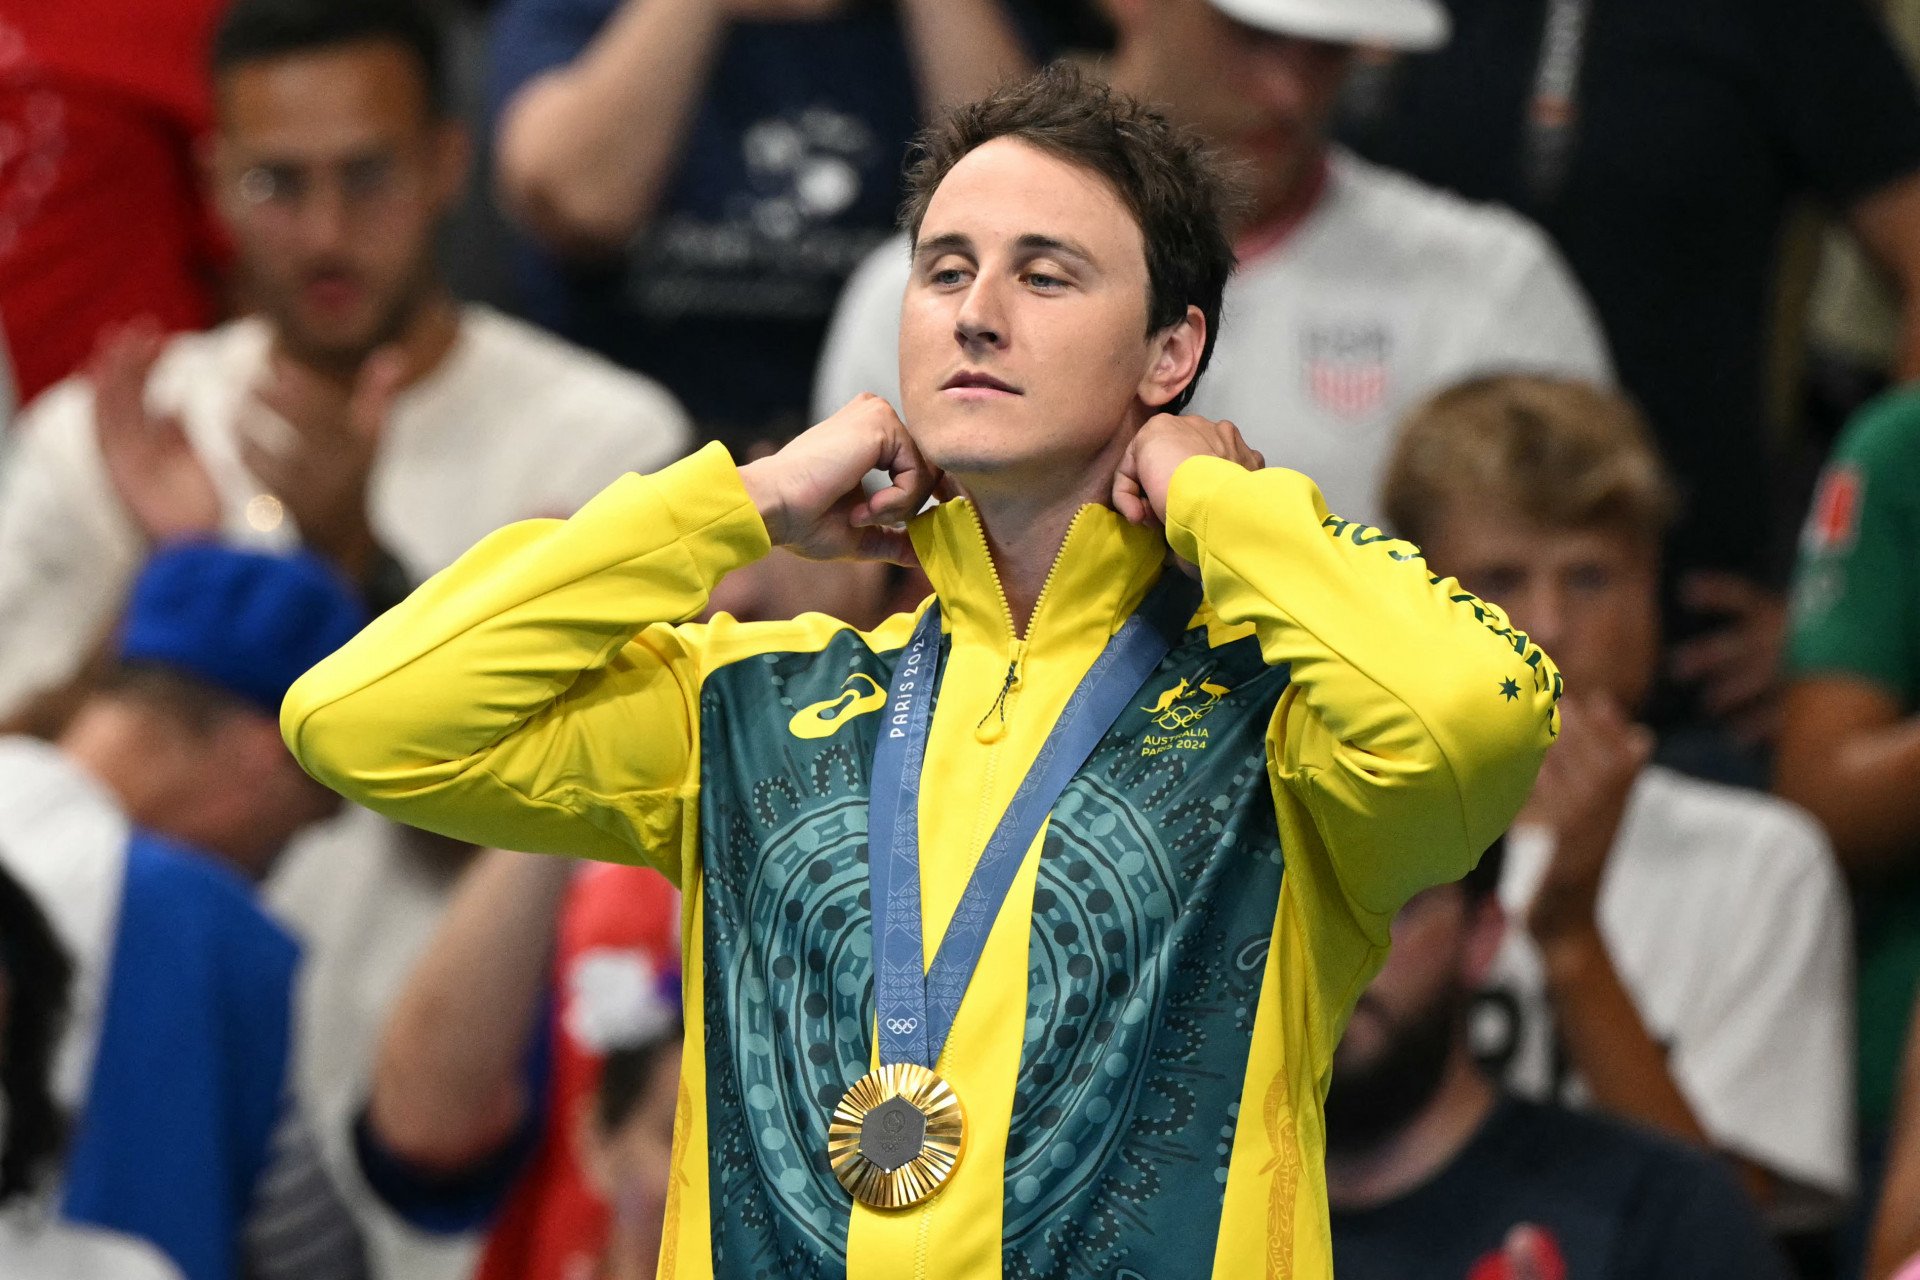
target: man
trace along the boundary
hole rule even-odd
[[[1427,889],[1403,907],[1393,923],[1393,953],[1360,999],[1335,1057],[1327,1106],[1328,1190],[1333,1206],[1333,1252],[1340,1280],[1558,1280],[1783,1280],[1789,1274],[1729,1173],[1708,1158],[1629,1126],[1503,1095],[1476,1065],[1469,1044],[1467,1012],[1502,940],[1499,845],[1461,883]]]
[[[1507,376],[1478,380],[1440,394],[1410,417],[1387,474],[1386,502],[1396,530],[1421,544],[1432,565],[1506,608],[1514,624],[1555,653],[1569,684],[1561,734],[1512,833],[1503,896],[1517,922],[1497,967],[1484,1050],[1513,1088],[1528,1096],[1591,1104],[1732,1156],[1777,1228],[1830,1226],[1852,1191],[1847,902],[1828,844],[1803,812],[1759,794],[1712,785],[1648,764],[1651,734],[1634,723],[1655,675],[1661,547],[1673,510],[1673,492],[1643,422],[1619,396],[1575,382]]]
[[[1783,237],[1791,218],[1811,202],[1837,214],[1898,291],[1903,322],[1895,376],[1920,377],[1920,97],[1871,0],[1697,0],[1570,0],[1510,5],[1444,0],[1456,30],[1449,47],[1399,62],[1354,97],[1361,109],[1341,130],[1367,156],[1472,199],[1500,201],[1540,221],[1591,296],[1618,361],[1620,383],[1643,407],[1689,501],[1671,537],[1671,566],[1686,613],[1669,619],[1683,636],[1722,616],[1731,623],[1676,655],[1676,676],[1698,688],[1700,712],[1770,738],[1765,712],[1776,711],[1784,609],[1769,586],[1788,541],[1774,479],[1779,452],[1767,404]]]
[[[523,274],[532,311],[545,325],[667,383],[708,433],[729,441],[790,436],[806,424],[807,392],[827,322],[846,276],[891,229],[900,198],[898,157],[921,120],[944,105],[968,100],[1032,66],[1007,0],[908,0],[880,5],[851,0],[515,0],[501,6],[493,33],[502,201],[534,239]]]
[[[305,777],[276,738],[275,711],[293,676],[348,637],[367,615],[351,588],[323,561],[188,545],[161,552],[137,579],[107,679],[89,695],[56,745],[25,737],[0,738],[0,862],[44,907],[74,970],[68,1025],[53,1063],[52,1098],[76,1120],[57,1162],[59,1216],[149,1242],[188,1280],[266,1276],[355,1277],[364,1273],[354,1224],[321,1172],[304,1117],[294,1101],[293,999],[299,950],[255,901],[250,886],[297,830],[333,811],[338,801]]]
[[[0,718],[56,733],[88,679],[88,662],[149,546],[171,536],[215,534],[245,544],[305,545],[341,565],[379,607],[452,559],[482,534],[520,517],[567,514],[622,471],[654,468],[680,452],[688,438],[683,414],[658,387],[496,313],[452,302],[435,267],[434,237],[464,181],[466,140],[442,108],[443,52],[428,10],[415,0],[239,0],[223,20],[214,52],[218,130],[210,179],[261,314],[206,333],[165,339],[150,330],[107,343],[91,375],[52,389],[16,423],[19,442],[0,477]],[[270,895],[309,945],[302,1007],[310,1097],[337,1171],[349,1168],[348,1125],[386,1000],[427,938],[464,851],[426,844],[358,810],[302,836],[275,875]],[[391,1266],[412,1276],[427,1264],[400,1257]]]
[[[684,418],[660,389],[490,311],[457,306],[442,287],[433,256],[434,234],[465,181],[467,141],[441,108],[442,54],[436,29],[420,5],[369,0],[241,0],[219,28],[215,53],[218,123],[212,188],[263,314],[202,334],[166,339],[149,327],[106,341],[89,376],[66,382],[40,399],[19,421],[20,447],[0,480],[0,718],[70,681],[101,634],[149,545],[166,538],[216,533],[255,543],[308,545],[384,596],[396,596],[496,525],[525,515],[567,513],[623,469],[659,466],[686,443]]]
[[[1913,564],[1920,505],[1920,395],[1910,390],[1890,394],[1863,411],[1843,435],[1821,482],[1801,540],[1788,659],[1789,685],[1775,776],[1776,791],[1810,810],[1824,825],[1856,891],[1859,945],[1858,1009],[1860,1121],[1871,1170],[1892,1121],[1905,1028],[1920,984],[1920,577]]]
[[[471,839],[657,865],[687,889],[689,1032],[666,1257],[685,1274],[967,1275],[1328,1273],[1318,1086],[1349,1002],[1383,955],[1391,912],[1422,885],[1463,873],[1519,805],[1551,731],[1557,676],[1545,655],[1386,536],[1328,516],[1310,480],[1260,465],[1229,425],[1176,417],[1208,355],[1231,257],[1204,148],[1145,107],[1060,69],[957,111],[927,137],[910,179],[915,272],[902,312],[901,380],[910,432],[882,400],[864,396],[770,457],[737,469],[716,446],[652,478],[623,479],[567,523],[521,524],[486,541],[301,682],[282,712],[286,737],[316,775],[390,813]],[[817,615],[787,623],[686,625],[718,579],[776,542],[813,556],[916,557],[936,587],[935,603],[865,634]],[[899,529],[943,482],[964,494]],[[1197,568],[1202,585],[1164,567],[1170,549]],[[860,481],[878,466],[891,482],[869,499]]]
[[[1119,35],[1110,78],[1197,129],[1252,180],[1246,218],[1235,228],[1243,267],[1227,295],[1230,324],[1221,335],[1213,369],[1194,402],[1197,412],[1234,421],[1269,462],[1313,475],[1334,511],[1363,523],[1379,523],[1378,480],[1397,422],[1421,398],[1468,375],[1491,370],[1540,369],[1604,381],[1610,376],[1605,347],[1580,291],[1540,232],[1507,212],[1467,205],[1328,146],[1326,129],[1358,44],[1424,48],[1446,38],[1445,17],[1431,0],[1107,0]],[[862,391],[899,403],[895,356],[900,297],[910,272],[908,245],[895,241],[870,256],[843,298],[815,384],[815,417],[823,417]]]

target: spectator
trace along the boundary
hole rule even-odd
[[[42,911],[0,860],[0,1094],[7,1118],[5,1139],[0,1142],[0,1273],[44,1280],[180,1280],[180,1272],[159,1252],[141,1240],[53,1220],[43,1199],[49,1164],[57,1158],[64,1139],[63,1116],[52,1096],[53,1057],[67,1016],[73,976],[73,964]]]
[[[1499,842],[1463,882],[1426,889],[1399,911],[1386,964],[1359,999],[1334,1059],[1327,1108],[1327,1169],[1336,1274],[1343,1280],[1538,1280],[1570,1276],[1588,1280],[1784,1280],[1787,1271],[1731,1177],[1707,1157],[1625,1124],[1503,1095],[1476,1067],[1467,1040],[1467,1009],[1502,940]]]
[[[197,179],[198,152],[212,131],[213,109],[205,71],[207,44],[226,0],[104,0],[89,4],[28,2],[0,5],[0,263],[0,309],[23,402],[81,367],[102,330],[148,315],[169,331],[198,330],[212,321],[219,310],[225,248]]]
[[[1819,817],[1856,888],[1858,949],[1859,1112],[1870,1156],[1891,1122],[1904,1031],[1920,979],[1920,575],[1913,558],[1920,541],[1920,392],[1890,394],[1862,412],[1840,439],[1805,527],[1794,597],[1787,693],[1775,788]]]
[[[532,313],[555,330],[667,383],[704,427],[730,440],[786,437],[806,425],[807,393],[826,322],[846,275],[888,231],[902,194],[899,160],[921,111],[978,96],[1029,63],[1002,0],[902,0],[896,5],[843,0],[509,0],[495,34],[500,179],[504,200],[540,244],[526,274]]]
[[[297,539],[332,558],[379,595],[394,596],[510,517],[566,514],[620,471],[661,465],[687,442],[681,414],[660,389],[486,309],[456,307],[437,280],[432,238],[462,183],[466,142],[437,105],[441,78],[437,30],[418,4],[362,0],[242,0],[228,14],[215,47],[220,107],[216,191],[265,314],[169,342],[150,330],[124,333],[104,345],[91,373],[52,390],[24,415],[22,443],[0,486],[0,717],[74,676],[151,541],[206,532],[283,545]]]
[[[670,1158],[679,1082],[680,1028],[676,1025],[665,1039],[613,1051],[607,1058],[591,1116],[582,1120],[588,1135],[583,1140],[597,1188],[614,1209],[614,1224],[601,1271],[604,1280],[653,1280],[661,1250],[664,1218],[672,1202]]]
[[[249,884],[299,828],[331,811],[337,802],[303,774],[278,739],[274,714],[291,680],[357,630],[366,616],[352,589],[323,562],[193,545],[162,551],[134,585],[111,679],[90,695],[57,745],[20,737],[0,739],[0,860],[46,909],[73,966],[72,1020],[54,1060],[53,1099],[79,1117],[60,1159],[59,1211],[67,1219],[148,1241],[188,1280],[264,1277],[310,1280],[363,1274],[357,1233],[321,1171],[303,1114],[292,1101],[295,942],[256,905]],[[9,1121],[45,1132],[45,1109],[9,1110]]]
[[[301,542],[339,562],[384,601],[440,568],[488,530],[520,518],[567,514],[622,471],[651,469],[680,452],[688,437],[682,412],[659,387],[489,310],[454,305],[438,281],[433,238],[461,184],[464,139],[440,111],[438,34],[416,0],[238,0],[222,26],[215,54],[220,118],[214,169],[217,199],[265,310],[258,317],[170,341],[139,333],[108,344],[93,375],[55,387],[31,408],[0,482],[0,719],[23,716],[30,701],[84,684],[83,670],[146,548],[158,535],[200,530],[269,546]],[[309,946],[301,1009],[307,1096],[335,1173],[351,1177],[350,1125],[386,1001],[427,939],[464,852],[352,810],[298,840],[268,890]],[[381,1231],[374,1243],[389,1268],[414,1280],[437,1264],[402,1253],[413,1241]]]
[[[1920,1274],[1920,1005],[1916,1005],[1908,1038],[1900,1103],[1887,1177],[1882,1192],[1866,1280],[1911,1280]]]
[[[1225,325],[1193,409],[1207,417],[1231,419],[1270,463],[1303,471],[1316,479],[1332,509],[1364,523],[1377,523],[1378,478],[1398,420],[1420,397],[1470,374],[1491,369],[1544,368],[1601,380],[1609,376],[1606,350],[1583,298],[1542,234],[1509,213],[1471,206],[1327,146],[1325,130],[1358,43],[1425,47],[1445,38],[1445,15],[1429,0],[1357,0],[1337,7],[1312,0],[1109,0],[1119,35],[1110,78],[1202,131],[1251,176],[1251,218],[1239,232],[1240,270],[1228,287]],[[896,332],[910,263],[906,241],[897,238],[867,260],[840,303],[815,390],[815,417],[822,418],[865,390],[899,403]]]
[[[1742,717],[1748,734],[1762,734],[1775,689],[1783,611],[1773,593],[1756,586],[1779,551],[1763,395],[1777,252],[1789,212],[1809,196],[1835,208],[1902,290],[1906,319],[1901,376],[1920,374],[1920,101],[1902,61],[1864,0],[1577,0],[1507,5],[1448,0],[1456,35],[1447,49],[1395,65],[1371,84],[1346,134],[1367,156],[1474,199],[1499,200],[1541,221],[1592,296],[1618,361],[1621,384],[1641,403],[1688,499],[1670,545],[1688,632],[1713,615],[1732,625],[1676,655],[1676,673],[1700,686],[1700,709],[1714,717]]]
[[[387,1021],[356,1141],[370,1183],[405,1219],[430,1232],[490,1230],[478,1280],[562,1280],[589,1272],[609,1244],[609,1201],[592,1180],[598,1130],[580,1124],[610,1051],[659,1037],[678,1011],[679,899],[669,883],[651,870],[603,866],[580,871],[566,861],[495,850],[464,876],[431,945],[409,978]],[[663,1014],[659,990],[664,979],[672,1006]]]
[[[1497,376],[1446,391],[1412,414],[1388,471],[1386,506],[1398,532],[1420,543],[1435,569],[1505,609],[1511,622],[1557,659],[1566,682],[1561,734],[1512,832],[1502,897],[1517,921],[1495,969],[1491,1053],[1510,1087],[1535,1098],[1587,1103],[1729,1155],[1780,1229],[1830,1226],[1852,1189],[1847,905],[1837,868],[1819,828],[1801,811],[1770,798],[1696,780],[1648,763],[1652,735],[1634,722],[1655,675],[1661,545],[1673,507],[1672,490],[1643,421],[1622,398],[1577,382]]]

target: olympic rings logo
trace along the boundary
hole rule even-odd
[[[904,1035],[912,1033],[919,1025],[918,1018],[889,1018],[885,1024],[887,1030],[896,1035]]]

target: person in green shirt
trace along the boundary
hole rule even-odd
[[[1920,978],[1920,561],[1920,389],[1891,394],[1866,408],[1844,432],[1820,485],[1803,534],[1794,594],[1787,662],[1791,682],[1783,710],[1774,788],[1821,819],[1855,888],[1860,956],[1858,990],[1860,1125],[1869,1142],[1888,1127],[1907,1018]]]

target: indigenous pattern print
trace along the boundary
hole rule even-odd
[[[1193,629],[1166,659],[1057,803],[1042,850],[1029,955],[1028,1022],[1005,1165],[1006,1280],[1081,1274],[1181,1275],[1213,1250],[1250,1036],[1283,874],[1265,758],[1265,735],[1288,673],[1266,666],[1251,636],[1211,649],[1204,629]],[[874,1004],[865,807],[873,746],[883,716],[854,713],[830,734],[795,736],[786,722],[873,680],[886,685],[899,652],[874,653],[849,631],[818,652],[749,657],[706,678],[702,710],[706,1050],[714,1271],[765,1280],[844,1274],[849,1201],[825,1162],[827,1118],[842,1092],[867,1071]],[[1205,718],[1182,717],[1180,749],[1170,749],[1159,696],[1172,705],[1205,686]]]

